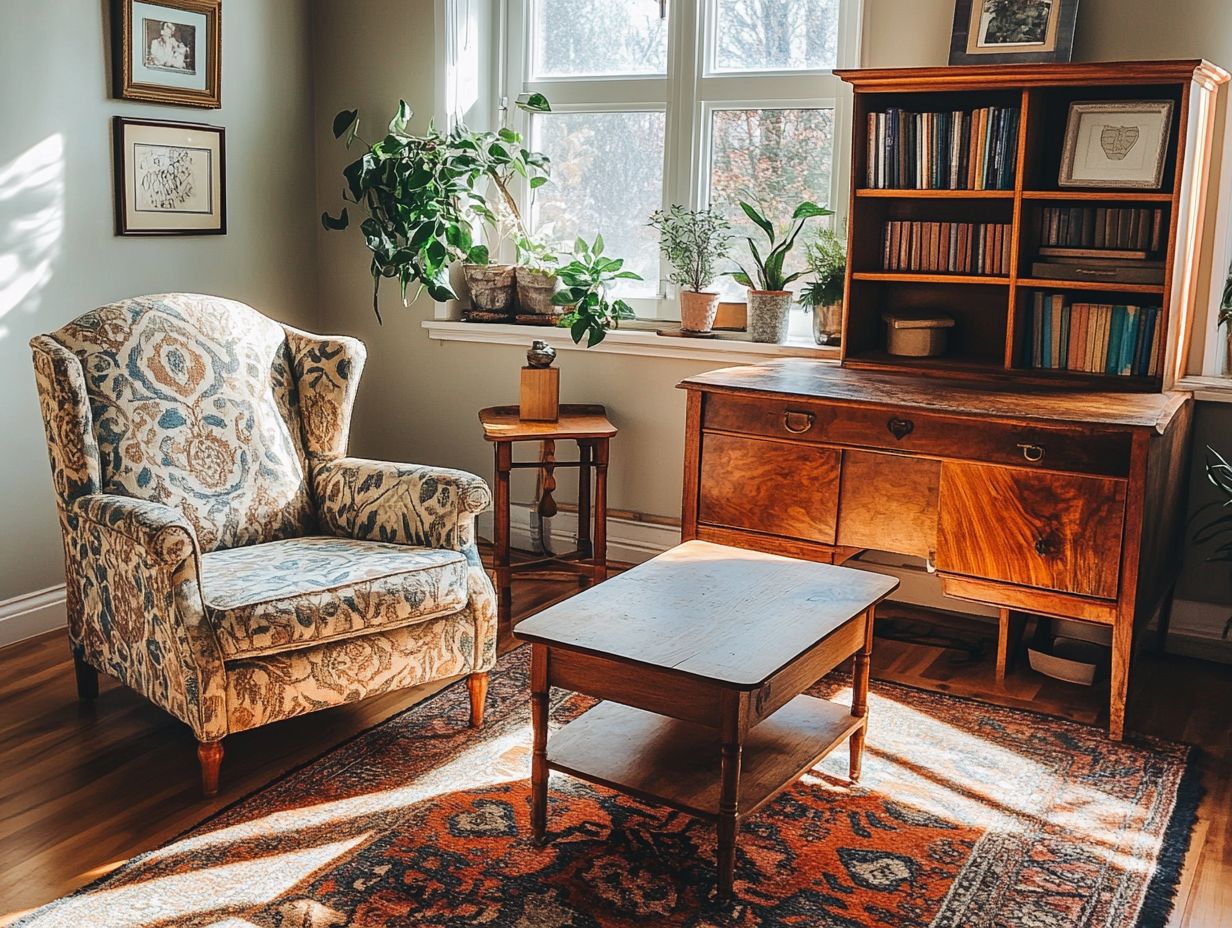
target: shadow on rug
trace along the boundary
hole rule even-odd
[[[17,924],[31,928],[216,926],[228,928],[376,928],[477,925],[546,928],[655,925],[940,928],[1117,928],[1162,926],[1167,919],[1199,798],[1196,774],[1183,746],[1154,741],[1131,745],[1110,743],[1099,729],[894,685],[873,683],[863,781],[855,788],[846,781],[846,751],[838,751],[746,824],[738,847],[736,905],[714,902],[714,831],[705,824],[554,773],[551,784],[548,846],[538,849],[528,841],[530,733],[526,648],[507,655],[493,675],[486,728],[469,731],[466,688],[455,686],[351,740],[218,814],[165,847],[134,859],[104,880],[40,909]],[[557,692],[552,717],[560,725],[592,706],[590,699]],[[848,702],[843,679],[833,675],[811,692]]]

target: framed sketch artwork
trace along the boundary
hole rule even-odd
[[[221,53],[221,0],[115,0],[113,23],[115,38],[112,51],[115,76],[115,95],[126,99],[167,104],[216,108],[220,107]]]
[[[1170,138],[1173,100],[1149,101],[1075,102],[1070,104],[1058,183],[1063,188],[1084,187],[1159,190],[1162,184]]]
[[[165,235],[226,234],[225,133],[221,127],[187,123],[132,119],[116,116],[113,121],[117,235]]]
[[[949,64],[990,64],[1068,62],[1072,57],[1078,0],[956,0]]]

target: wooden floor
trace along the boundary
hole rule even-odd
[[[94,707],[78,704],[64,632],[56,632],[0,650],[0,926],[9,923],[17,914],[58,897],[110,871],[131,856],[159,846],[212,813],[436,690],[436,686],[407,691],[285,722],[227,738],[222,793],[212,802],[200,799],[194,742],[188,729],[126,688],[105,680]],[[1135,670],[1130,719],[1134,731],[1198,744],[1207,791],[1172,925],[1196,928],[1232,928],[1232,668],[1193,660],[1145,655]],[[992,647],[976,659],[934,643],[909,643],[879,636],[874,651],[875,677],[1098,723],[1105,692],[1055,682],[1021,669],[1002,687],[994,682]],[[514,612],[521,618],[571,594],[577,587],[568,582],[526,581],[514,584]],[[928,628],[913,620],[907,624],[878,622],[889,634],[912,636]],[[982,630],[966,628],[954,633],[972,641]]]

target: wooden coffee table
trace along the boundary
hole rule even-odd
[[[559,771],[718,823],[718,895],[728,898],[732,892],[736,837],[741,821],[762,807],[845,740],[850,740],[850,778],[859,778],[866,723],[869,670],[875,605],[899,586],[895,578],[692,540],[520,623],[513,634],[532,644],[532,830],[537,841],[546,835],[548,770]],[[548,692],[553,685],[605,700],[548,738]],[[804,690],[841,662],[856,657],[851,708],[802,694]]]

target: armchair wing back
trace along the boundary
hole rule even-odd
[[[95,667],[112,674],[189,724],[207,749],[201,759],[208,794],[225,734],[380,692],[467,672],[480,676],[495,662],[496,630],[492,589],[474,547],[473,518],[491,504],[484,481],[458,471],[345,457],[355,394],[366,356],[362,342],[344,337],[322,337],[283,326],[242,303],[210,296],[178,293],[133,298],[102,307],[31,343],[65,547],[69,630],[82,696],[92,696]]]

